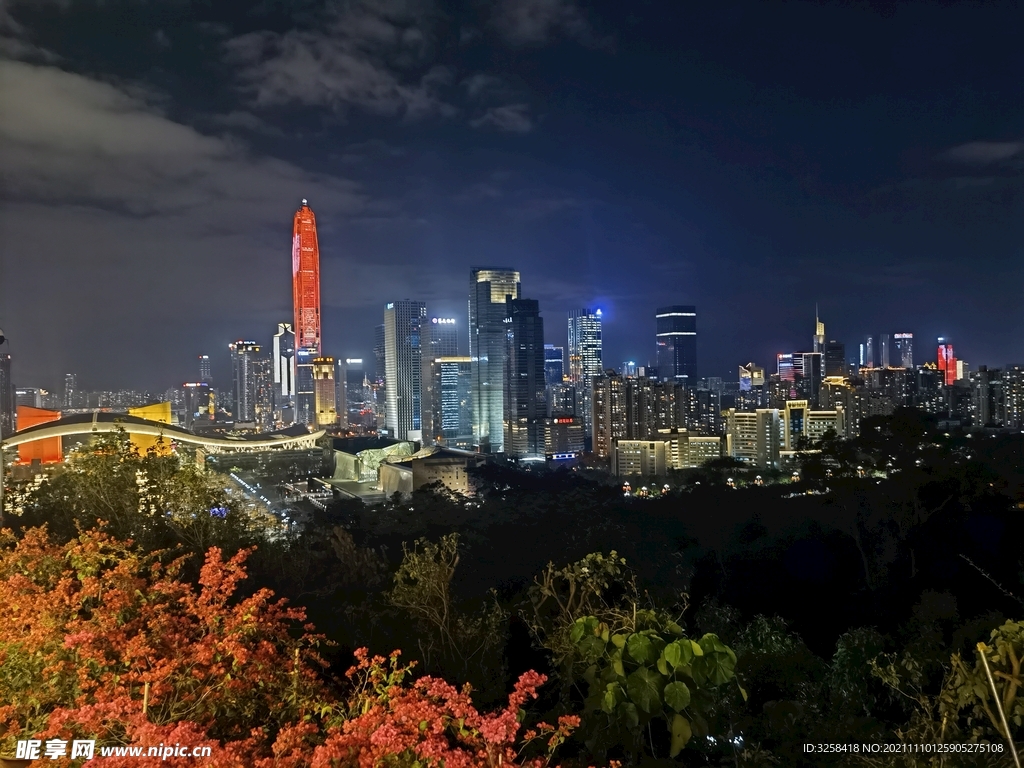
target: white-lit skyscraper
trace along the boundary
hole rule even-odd
[[[469,302],[469,325],[472,374],[473,433],[475,442],[481,451],[499,453],[504,451],[504,395],[506,342],[507,328],[506,323],[507,299],[518,299],[520,294],[520,273],[510,268],[476,268],[471,271]]]
[[[913,360],[913,334],[908,332],[902,332],[893,334],[893,345],[896,355],[895,355],[900,367],[911,369],[914,367]]]
[[[602,323],[602,313],[600,309],[582,309],[569,311],[568,328],[569,379],[576,391],[578,403],[577,414],[582,418],[585,434],[590,434],[592,427],[592,409],[593,379],[603,374]]]
[[[77,407],[78,395],[77,375],[73,373],[67,373],[64,377],[64,383],[63,406],[66,410]]]
[[[386,306],[384,316],[386,415],[386,425],[390,436],[403,440],[412,438],[417,439],[422,428],[421,413],[422,379],[422,334],[426,316],[426,307],[423,302],[407,300],[391,302]]]
[[[458,326],[455,318],[448,318],[432,317],[425,327],[425,340],[430,342],[424,345],[424,354],[429,353],[431,359],[439,357],[457,357],[459,352],[458,335]]]
[[[232,366],[233,394],[233,417],[235,422],[255,423],[256,415],[258,366],[257,359],[260,354],[261,348],[256,342],[240,340],[229,344]]]
[[[283,422],[291,423],[294,418],[295,397],[296,393],[295,378],[295,337],[291,323],[278,323],[273,339],[272,363],[274,388],[274,406]]]

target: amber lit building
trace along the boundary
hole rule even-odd
[[[63,459],[62,446],[62,437],[56,436],[18,445],[18,464],[31,464],[37,461],[44,464],[60,463]],[[59,411],[21,405],[17,407],[17,423],[19,430],[25,430],[38,425],[58,420],[62,417]]]

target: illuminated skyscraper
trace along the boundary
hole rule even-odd
[[[340,394],[338,398],[339,422],[344,426],[360,429],[371,426],[364,417],[364,410],[367,406],[366,401],[367,380],[362,358],[346,358],[339,366],[339,381],[337,388]]]
[[[198,359],[199,363],[199,381],[204,382],[211,386],[212,386],[212,369],[209,355],[200,355]]]
[[[183,426],[187,429],[192,429],[196,421],[208,421],[213,419],[212,398],[212,393],[208,382],[202,381],[198,382],[191,382],[183,384],[184,396],[184,422]]]
[[[545,344],[545,384],[548,386],[559,385],[563,383],[564,375],[564,348],[559,346]]]
[[[432,317],[426,327],[428,343],[424,349],[424,355],[428,354],[431,359],[438,357],[458,357],[458,330],[456,318],[446,318]]]
[[[879,338],[879,345],[880,353],[879,368],[886,368],[890,367],[890,338],[889,334],[881,334]]]
[[[77,375],[73,373],[67,373],[64,377],[63,407],[67,409],[77,408],[78,394]]]
[[[592,414],[593,380],[603,373],[602,357],[603,353],[602,328],[602,313],[600,309],[582,309],[569,312],[568,327],[569,383],[575,387],[579,405],[576,414],[581,417],[584,425],[584,433],[588,435],[592,432],[593,422]]]
[[[846,375],[846,361],[845,344],[834,340],[829,340],[824,347],[824,375],[827,377],[840,377]]]
[[[544,395],[544,343],[543,320],[540,316],[538,301],[529,299],[508,299],[506,313],[508,321],[506,364],[506,375],[504,385],[504,453],[519,457],[535,457],[544,455],[543,420],[546,414],[546,401]]]
[[[374,379],[378,384],[383,384],[385,379],[386,371],[385,338],[385,327],[383,323],[374,327],[374,360],[375,364]]]
[[[674,381],[685,384],[697,382],[696,352],[697,346],[696,311],[694,306],[683,305],[659,308],[656,313],[657,355],[658,374],[663,381]]]
[[[335,426],[338,420],[337,403],[337,396],[335,384],[335,358],[328,356],[321,356],[312,359],[312,367],[314,382],[314,400],[316,416],[316,426],[320,428]]]
[[[294,420],[295,397],[296,393],[295,380],[295,336],[291,323],[278,323],[276,332],[273,338],[273,348],[272,359],[274,390],[274,408],[282,422],[291,424]]]
[[[439,357],[453,358],[458,356],[458,336],[456,318],[431,317],[429,322],[423,324],[422,332],[421,412],[421,426],[425,441],[430,442],[441,435],[435,427],[432,418],[439,405],[437,401],[441,392],[435,387],[440,381],[433,375],[432,362]]]
[[[893,333],[893,344],[897,359],[900,367],[911,369],[914,367],[913,362],[913,333]]]
[[[410,439],[410,433],[415,433],[411,439],[416,439],[422,428],[422,332],[426,317],[426,307],[423,302],[406,300],[389,303],[386,307],[384,315],[385,359],[386,423],[390,436],[403,440]]]
[[[471,271],[469,310],[470,353],[473,371],[472,401],[473,405],[473,433],[476,444],[482,452],[502,453],[504,449],[504,393],[506,342],[507,327],[505,322],[507,309],[506,300],[520,298],[520,272],[509,268],[476,268]]]
[[[816,308],[816,327],[813,339],[813,346],[812,351],[824,353],[825,349],[825,327],[823,322],[821,322],[817,315],[817,306]]]
[[[259,375],[257,359],[260,355],[261,349],[257,342],[240,340],[229,344],[232,364],[233,388],[233,418],[236,423],[256,423],[257,381]]]
[[[861,346],[860,363],[860,367],[875,368],[875,342],[873,336],[868,335]]]
[[[16,391],[12,380],[11,359],[11,354],[0,352],[0,439],[10,436],[16,430]]]
[[[473,441],[472,431],[471,382],[472,372],[471,357],[435,357],[428,367],[429,386],[432,395],[429,401],[429,410],[425,399],[423,418],[423,430],[424,440],[454,448],[471,449]]]
[[[957,360],[954,353],[953,346],[948,340],[941,337],[938,339],[937,362],[937,368],[941,372],[944,386],[953,386],[958,378],[958,373]]]
[[[295,348],[296,371],[295,378],[296,422],[314,424],[316,419],[313,369],[313,360],[322,354],[320,302],[319,253],[315,217],[305,199],[293,218],[292,263]]]

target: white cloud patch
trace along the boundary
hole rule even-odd
[[[944,157],[955,162],[976,165],[982,165],[1009,160],[1024,151],[1024,142],[1019,141],[997,142],[976,141],[959,145],[948,150],[944,153]]]
[[[487,127],[492,127],[503,131],[517,133],[526,133],[532,130],[533,124],[529,112],[529,106],[524,103],[489,108],[482,116],[471,121],[471,125],[476,128]]]

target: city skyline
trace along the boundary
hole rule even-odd
[[[1013,36],[1019,10],[1005,4],[963,5],[716,4],[712,7],[628,8],[607,2],[536,0],[536,13],[515,15],[494,6],[418,1],[390,11],[368,2],[291,10],[254,2],[246,8],[13,2],[5,5],[1,67],[8,96],[25,107],[0,115],[6,181],[0,220],[0,315],[19,383],[58,389],[64,373],[74,370],[90,387],[157,387],[194,378],[190,362],[199,351],[214,355],[215,375],[223,381],[228,364],[218,351],[237,338],[259,337],[293,315],[280,257],[289,245],[280,223],[304,197],[318,210],[325,355],[370,358],[379,306],[397,296],[422,300],[439,316],[465,321],[464,274],[478,264],[513,264],[549,319],[584,305],[603,308],[606,359],[651,362],[651,310],[675,304],[696,305],[701,315],[699,364],[705,374],[726,376],[739,364],[801,347],[815,302],[830,334],[853,354],[864,335],[911,331],[921,340],[950,337],[971,364],[1003,365],[1021,357],[1024,218],[1024,101],[1015,72],[1024,66]],[[124,20],[123,35],[101,46],[90,32]],[[550,343],[565,342],[551,325]]]

